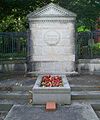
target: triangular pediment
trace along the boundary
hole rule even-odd
[[[67,16],[71,17],[69,16],[76,17],[76,14],[59,6],[55,4],[51,3],[49,4],[48,5],[41,8],[33,12],[28,15],[28,18],[36,17],[40,17],[39,16],[41,17],[52,16],[59,16],[57,17],[62,16]]]

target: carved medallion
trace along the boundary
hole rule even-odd
[[[58,32],[54,31],[47,31],[44,36],[44,40],[48,45],[53,46],[57,45],[59,43],[60,39],[60,34]]]

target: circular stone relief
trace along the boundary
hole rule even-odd
[[[49,31],[45,33],[44,38],[45,42],[49,45],[57,45],[59,43],[60,39],[60,34],[58,32],[54,31]]]

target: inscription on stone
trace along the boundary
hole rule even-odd
[[[54,46],[58,44],[60,40],[60,34],[58,32],[54,31],[47,31],[44,36],[44,39],[47,44],[51,46]]]

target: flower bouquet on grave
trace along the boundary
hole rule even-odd
[[[61,76],[56,75],[52,76],[54,75],[46,75],[42,77],[41,87],[62,87],[63,85]]]

